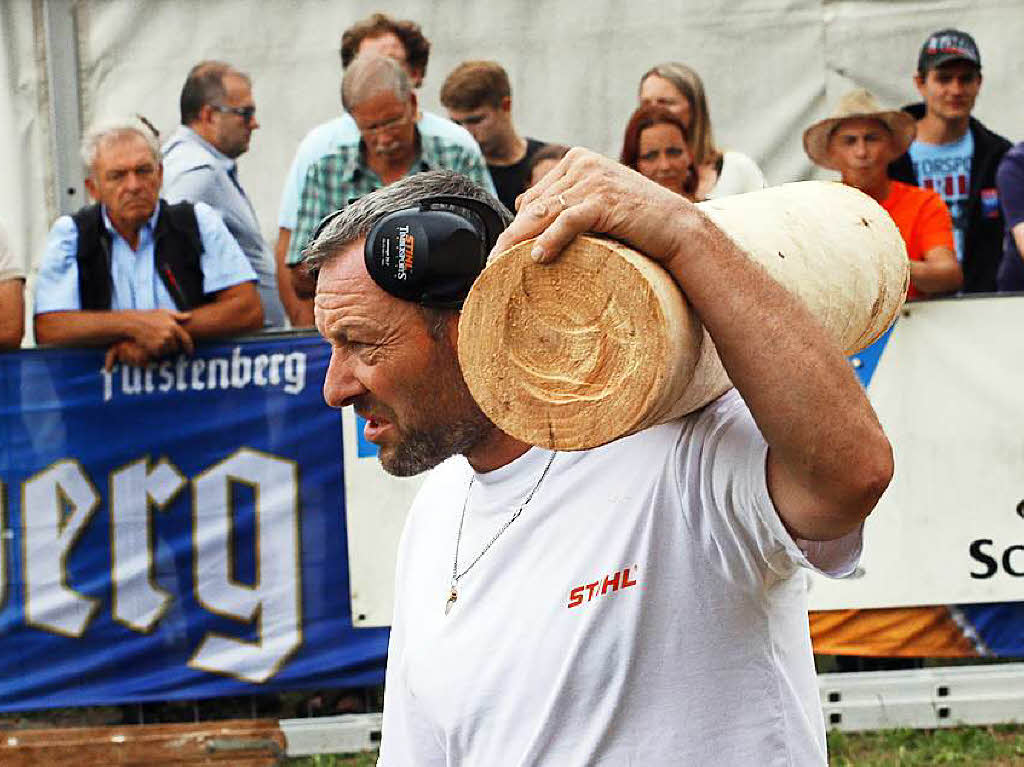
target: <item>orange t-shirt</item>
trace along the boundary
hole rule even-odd
[[[895,222],[905,243],[910,260],[922,261],[925,253],[935,247],[945,246],[955,253],[951,215],[942,198],[934,191],[891,180],[889,194],[885,200],[880,202]],[[924,297],[911,283],[908,292],[908,299]]]

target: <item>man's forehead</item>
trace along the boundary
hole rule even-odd
[[[133,132],[109,136],[100,142],[97,148],[96,163],[108,168],[116,166],[134,166],[142,162],[148,161],[155,164],[156,159],[148,142],[141,136]]]
[[[335,315],[328,320],[341,326],[362,327],[383,327],[393,319],[416,308],[413,304],[394,297],[379,287],[367,271],[363,255],[364,237],[344,247],[320,269],[317,281],[315,301],[316,309]]]
[[[891,135],[888,126],[881,120],[876,118],[862,117],[850,118],[843,121],[837,126],[832,135],[874,133],[879,133],[887,136]]]
[[[248,99],[251,95],[251,83],[244,77],[238,74],[229,73],[223,77],[223,83],[228,99]]]
[[[317,295],[339,291],[356,291],[372,295],[376,292],[385,297],[391,297],[377,285],[370,276],[365,266],[364,253],[365,238],[360,238],[349,243],[336,252],[333,257],[320,268],[317,281]]]
[[[980,76],[980,70],[976,63],[963,59],[944,62],[930,70],[938,75],[952,76],[968,74]]]
[[[400,39],[392,32],[384,32],[374,36],[365,38],[361,43],[358,50],[359,55],[368,54],[386,56],[402,63],[407,63],[407,51]]]

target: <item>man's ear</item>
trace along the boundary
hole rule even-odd
[[[417,95],[415,91],[410,91],[410,99],[413,109],[414,113],[418,116],[419,112]]]
[[[100,202],[99,190],[91,174],[85,178],[84,183],[85,187],[93,201]]]
[[[502,100],[499,106],[500,110],[506,114],[510,114],[511,110],[511,98],[508,96],[502,98]]]
[[[205,125],[210,123],[215,110],[214,110],[212,106],[208,104],[203,104],[200,109],[194,122],[194,124],[201,125]]]
[[[418,89],[421,87],[425,74],[424,68],[418,68],[414,69],[410,68],[409,72],[412,85],[414,89]]]
[[[924,89],[927,73],[916,72],[913,76],[913,81],[915,86],[919,93],[923,98],[924,94]]]

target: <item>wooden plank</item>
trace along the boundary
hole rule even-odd
[[[77,767],[155,767],[198,767],[202,766],[267,767],[278,764],[285,750],[285,738],[276,720],[227,720],[201,723],[137,725],[57,729],[11,730],[0,736],[0,763],[6,767],[30,767],[40,765],[73,765]]]

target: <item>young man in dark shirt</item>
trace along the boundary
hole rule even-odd
[[[966,33],[952,28],[932,33],[922,46],[914,82],[924,102],[903,107],[917,120],[917,135],[909,150],[889,166],[889,176],[895,180],[932,189],[943,197],[952,214],[957,254],[964,273],[963,292],[995,292],[996,274],[1001,256],[1004,224],[996,187],[995,174],[1001,158],[1011,146],[1007,139],[991,131],[971,115],[982,81],[980,54],[973,38]]]
[[[441,88],[440,99],[448,112],[450,119],[468,130],[480,146],[500,200],[510,211],[515,212],[515,198],[529,186],[530,160],[535,152],[543,146],[544,142],[519,136],[511,117],[511,91],[508,75],[500,65],[492,61],[465,61],[450,73]]]

